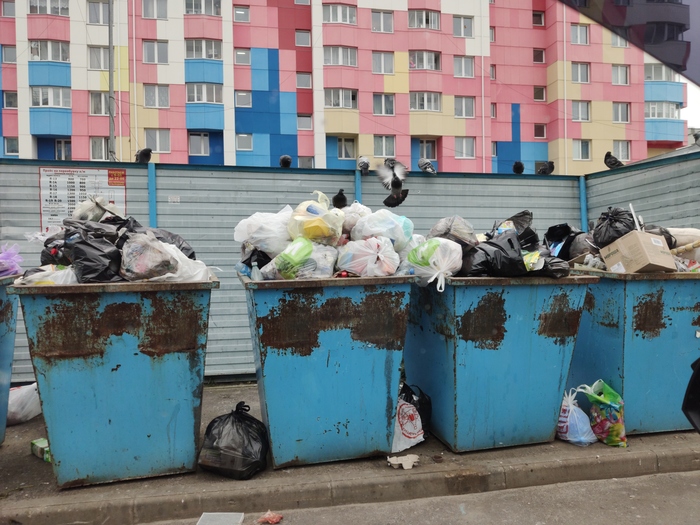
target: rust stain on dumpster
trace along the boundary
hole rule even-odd
[[[693,307],[674,307],[670,310],[677,311],[685,311],[700,312],[700,303],[696,303]],[[693,320],[691,324],[693,326],[700,327],[700,316],[696,316]]]
[[[663,290],[658,290],[657,292],[651,293],[641,296],[639,303],[634,306],[633,310],[634,314],[633,319],[633,328],[635,332],[641,332],[642,337],[646,339],[652,339],[660,336],[661,331],[667,326],[663,317],[664,304],[663,299]]]
[[[593,313],[595,309],[596,303],[595,298],[593,294],[590,290],[587,290],[585,296],[583,309],[588,312]]]
[[[156,357],[175,352],[191,351],[196,349],[198,335],[206,332],[208,320],[202,313],[202,308],[191,294],[178,294],[167,298],[159,294],[148,294],[151,301],[152,313],[150,314],[151,322],[146,325],[143,339],[139,346],[140,352],[151,357]]]
[[[12,301],[2,301],[0,304],[0,323],[5,324],[9,326],[11,321],[13,317],[12,312],[13,314]]]
[[[539,321],[538,335],[556,339],[555,343],[559,345],[564,345],[567,338],[576,336],[579,326],[582,311],[578,309],[572,309],[570,305],[570,301],[568,293],[564,292],[553,297],[549,306],[549,310],[540,314]]]
[[[482,297],[475,308],[464,313],[457,321],[456,331],[464,341],[471,341],[475,343],[476,348],[491,350],[497,350],[503,341],[506,331],[505,325],[507,318],[505,310],[505,300],[502,292],[489,292]]]

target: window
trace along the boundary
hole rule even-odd
[[[311,35],[310,31],[300,30],[295,30],[295,46],[308,47],[311,45]]]
[[[89,58],[88,69],[95,70],[109,70],[109,47],[97,47],[89,46],[88,49]]]
[[[189,39],[185,40],[186,44],[186,59],[196,59],[201,58],[221,60],[222,58],[222,42],[217,40],[193,40]]]
[[[144,47],[143,52],[143,63],[166,64],[168,63],[168,42],[164,41],[144,41],[143,44]]]
[[[312,156],[299,156],[298,159],[298,167],[304,169],[313,169],[314,167],[314,157]]]
[[[663,81],[678,82],[678,74],[668,67],[662,64],[645,64],[645,80],[652,81]]]
[[[629,117],[630,113],[630,103],[613,102],[613,123],[629,123],[630,121]]]
[[[16,63],[16,46],[2,46],[2,52],[3,50],[2,58],[3,63]]]
[[[246,134],[240,133],[236,135],[236,150],[243,151],[253,151],[253,138],[252,134]]]
[[[143,18],[154,19],[167,19],[167,0],[143,0]]]
[[[235,91],[235,107],[252,107],[252,95],[251,91]]]
[[[395,154],[395,136],[390,136],[374,135],[374,157],[393,157]]]
[[[10,1],[2,1],[2,16],[5,17],[15,17],[15,4],[14,0]]]
[[[357,66],[357,49],[355,48],[332,46],[324,46],[324,65],[334,65]]]
[[[573,139],[573,160],[590,160],[590,140]]]
[[[475,137],[455,137],[455,158],[475,158]]]
[[[628,46],[628,41],[624,38],[616,33],[613,32],[611,35],[611,46],[614,47],[618,47],[627,48]]]
[[[629,67],[625,65],[612,65],[612,85],[629,85]]]
[[[469,38],[473,37],[473,17],[457,16],[453,16],[453,36],[458,37],[465,37]]]
[[[169,108],[169,85],[144,85],[144,107],[155,108]]]
[[[71,108],[71,88],[62,87],[31,87],[32,98],[31,107],[44,107]]]
[[[11,92],[6,90],[3,94],[3,107],[7,109],[16,109],[18,106],[18,100],[16,91]]]
[[[454,76],[462,78],[474,78],[474,57],[466,56],[454,56]]]
[[[590,65],[587,63],[577,63],[573,62],[572,65],[572,83],[589,83],[589,69]]]
[[[441,94],[436,92],[410,92],[410,110],[415,111],[432,111],[439,112],[441,109]]]
[[[680,119],[680,104],[669,102],[645,102],[645,118],[660,119]]]
[[[380,32],[393,33],[393,13],[384,11],[372,11],[372,32]]]
[[[69,0],[30,0],[29,5],[29,14],[45,14],[65,16],[69,16]]]
[[[109,115],[109,92],[90,92],[90,115]]]
[[[55,160],[72,160],[72,151],[71,140],[65,139],[57,139],[55,142]]]
[[[534,86],[533,93],[533,99],[536,101],[545,101],[546,99],[546,88],[543,86]]]
[[[69,42],[50,41],[44,40],[39,40],[37,41],[30,41],[30,57],[32,61],[53,61],[68,62],[70,59],[69,46]]]
[[[534,124],[534,138],[538,139],[542,139],[546,138],[546,124]]]
[[[325,107],[334,108],[342,108],[357,109],[357,91],[348,89],[331,88],[324,90],[324,103]]]
[[[250,7],[234,6],[234,22],[250,22]]]
[[[394,94],[376,94],[376,92],[373,96],[373,115],[395,115],[394,106]]]
[[[297,115],[297,130],[313,130],[312,121],[312,115]]]
[[[454,117],[467,118],[474,118],[475,97],[455,96],[454,101],[455,106],[454,113]],[[492,104],[492,110],[494,105]]]
[[[532,16],[532,20],[533,26],[544,26],[545,24],[545,16],[544,12],[538,11],[533,11]]]
[[[630,161],[630,142],[622,140],[613,140],[613,154],[618,160],[623,161]]]
[[[543,49],[533,49],[533,62],[536,63],[541,63],[541,64],[545,63],[545,50]]]
[[[494,64],[490,65],[490,79],[492,80],[496,80],[496,65],[492,65]]]
[[[222,84],[200,83],[186,83],[187,103],[223,103],[222,92]]]
[[[409,65],[410,69],[427,70],[440,70],[440,53],[429,51],[409,51]]]
[[[310,0],[294,0],[294,4],[301,5],[310,5]]]
[[[489,31],[490,41],[491,43],[495,42],[495,34],[496,30],[495,27],[491,26],[490,28],[489,26]]]
[[[408,10],[408,28],[422,28],[440,30],[440,14],[438,11],[416,10]]]
[[[497,104],[495,103],[491,103],[490,108],[490,112],[491,118],[497,118]]]
[[[582,45],[589,45],[588,30],[588,25],[572,24],[571,27],[571,44]]]
[[[109,5],[107,2],[95,1],[88,1],[88,23],[90,24],[109,25]]]
[[[19,155],[18,137],[5,137],[4,141],[5,145],[4,151],[5,155]]]
[[[498,155],[497,142],[491,142],[491,154],[494,158],[495,157]]]
[[[189,134],[189,155],[194,156],[209,156],[209,133],[191,132]]]
[[[572,101],[572,121],[579,122],[590,122],[590,102],[586,101]]]
[[[98,161],[102,160],[106,161],[109,160],[109,137],[90,137],[90,160]]]
[[[424,158],[430,160],[436,160],[437,156],[436,155],[437,145],[436,140],[432,139],[420,139],[419,144],[419,154],[420,158]]]
[[[234,63],[238,65],[250,65],[251,63],[250,49],[236,49],[234,55]]]
[[[185,14],[202,14],[214,16],[221,16],[221,0],[186,0]],[[234,21],[241,21],[245,22],[250,20],[239,20],[238,16],[246,16],[238,12],[241,10],[248,12],[248,7],[234,7]]]
[[[338,138],[338,159],[355,159],[355,142],[353,138]]]
[[[151,129],[145,128],[145,147],[151,148],[153,152],[160,153],[166,153],[170,152],[170,129]]]
[[[390,52],[372,52],[372,72],[376,74],[394,74],[394,54]]]
[[[303,73],[297,72],[296,77],[296,87],[299,88],[309,89],[312,88],[312,77],[311,73]]]
[[[323,23],[333,23],[356,24],[356,8],[357,7],[339,4],[325,4],[323,7]]]

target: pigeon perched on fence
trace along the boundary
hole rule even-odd
[[[348,203],[347,198],[344,193],[344,189],[340,189],[337,194],[332,197],[332,203],[335,208],[341,209],[347,206]]]
[[[292,159],[291,156],[287,155],[282,155],[279,160],[280,166],[280,167],[285,168],[290,168],[292,163]]]
[[[143,148],[145,149],[138,150],[135,155],[135,162],[140,163],[148,164],[150,162],[152,154],[152,148]]]
[[[553,173],[554,169],[554,162],[552,161],[547,161],[547,163],[542,166],[538,169],[537,174],[545,175],[549,175]]]
[[[693,135],[694,140],[695,138],[695,144],[699,146],[700,146],[700,132],[696,132]]]
[[[377,167],[377,175],[385,188],[391,190],[391,194],[382,203],[389,208],[393,208],[398,206],[406,200],[409,191],[402,189],[402,185],[407,175],[407,171],[404,165],[394,159],[386,159],[383,166]]]
[[[434,175],[438,174],[437,173],[433,165],[429,160],[424,158],[420,158],[418,161],[418,167],[424,172]]]
[[[512,169],[513,173],[518,174],[523,174],[524,170],[524,164],[520,161],[516,161],[513,165]]]
[[[369,173],[369,169],[370,165],[369,161],[367,157],[361,156],[358,160],[358,168],[360,169],[362,177],[363,176],[367,176]]]
[[[620,161],[608,151],[605,155],[604,162],[606,166],[610,169],[613,169],[618,168],[624,166],[624,164]]]

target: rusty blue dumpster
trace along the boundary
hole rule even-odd
[[[220,287],[217,279],[209,282],[144,282],[63,286],[12,286],[7,291],[19,295],[52,457],[53,470],[60,488],[194,471],[198,452],[204,365],[211,289]]]
[[[6,430],[9,391],[11,382],[12,368],[12,364],[14,353],[16,324],[17,302],[16,297],[8,296],[6,291],[6,287],[11,284],[18,276],[12,276],[0,277],[0,444],[4,442]]]
[[[407,383],[419,385],[432,399],[431,431],[454,452],[461,452],[551,441],[554,437],[563,394],[588,284],[598,281],[595,277],[537,278],[447,278],[444,292],[440,293],[433,287],[413,287],[407,339],[404,354]]]
[[[625,404],[624,415],[626,434],[636,434],[680,430],[693,428],[682,411],[682,403],[692,372],[691,365],[700,355],[700,275],[696,273],[617,274],[606,272],[585,271],[586,275],[601,275],[600,282],[590,286],[568,380],[568,387],[575,387],[602,379],[620,394]],[[586,399],[580,399],[581,407],[586,408]]]
[[[343,278],[323,280],[253,281],[239,275],[246,291],[262,415],[269,432],[273,468],[358,458],[390,453],[398,398],[402,352],[405,342],[412,277],[360,278]]]

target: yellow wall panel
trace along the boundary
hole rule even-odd
[[[347,109],[331,109],[327,108],[324,110],[325,122],[325,126],[326,134],[337,135],[357,135],[359,132],[359,111]]]
[[[384,75],[384,93],[409,93],[409,87],[408,54],[408,52],[394,52],[394,75]]]

